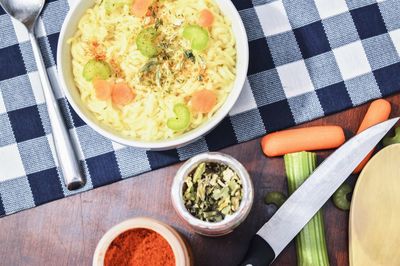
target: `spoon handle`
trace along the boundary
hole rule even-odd
[[[34,56],[37,66],[46,103],[50,121],[55,148],[59,164],[64,180],[66,187],[70,190],[78,189],[83,186],[85,182],[78,162],[79,162],[75,153],[64,121],[49,81],[46,69],[40,49],[36,38],[33,32],[30,32],[29,34]]]

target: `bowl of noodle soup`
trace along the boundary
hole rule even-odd
[[[69,11],[62,28],[59,39],[57,57],[59,80],[63,91],[72,107],[82,120],[100,134],[120,144],[140,148],[155,150],[163,150],[180,147],[198,139],[214,128],[230,111],[241,93],[246,77],[248,66],[248,40],[243,23],[231,0],[81,0]]]

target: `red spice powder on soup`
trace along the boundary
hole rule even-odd
[[[175,266],[175,257],[171,247],[167,241],[159,234],[151,230],[142,228],[139,228],[126,231],[113,240],[108,249],[105,256],[104,263],[105,266],[131,266],[135,265],[146,266]]]

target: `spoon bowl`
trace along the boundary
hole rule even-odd
[[[28,0],[30,1],[22,0],[0,0],[0,2],[3,8],[10,16],[24,24],[28,30],[28,31],[32,31],[34,27],[37,18],[41,12],[43,8],[45,1],[43,0]]]

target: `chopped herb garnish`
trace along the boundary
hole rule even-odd
[[[164,42],[162,42],[159,44],[160,48],[165,49],[169,48],[168,47],[168,43]]]
[[[185,58],[191,60],[194,64],[196,61],[196,59],[192,51],[193,50],[185,50],[184,52]]]
[[[242,199],[242,185],[241,180],[237,174],[231,168],[224,164],[212,162],[208,162],[204,163],[200,163],[195,170],[190,173],[185,179],[185,184],[183,192],[184,203],[189,212],[195,217],[204,221],[213,222],[218,222],[223,220],[227,215],[231,215],[238,210]]]
[[[162,19],[157,18],[155,22],[155,29],[158,29],[161,25],[162,27],[163,23]]]
[[[156,81],[157,86],[160,87],[161,87],[161,74],[160,70],[157,70],[155,75]]]
[[[202,75],[198,75],[198,79],[197,77],[198,81],[203,81],[203,76]]]
[[[159,62],[155,59],[150,59],[146,64],[141,67],[140,72],[146,73],[147,72],[151,71],[153,67],[157,65],[158,63]]]
[[[198,56],[199,58],[199,62],[200,66],[204,71],[206,68],[206,63],[204,58],[200,55]]]
[[[155,18],[156,18],[157,15],[154,9],[152,9],[151,14],[152,17]]]

